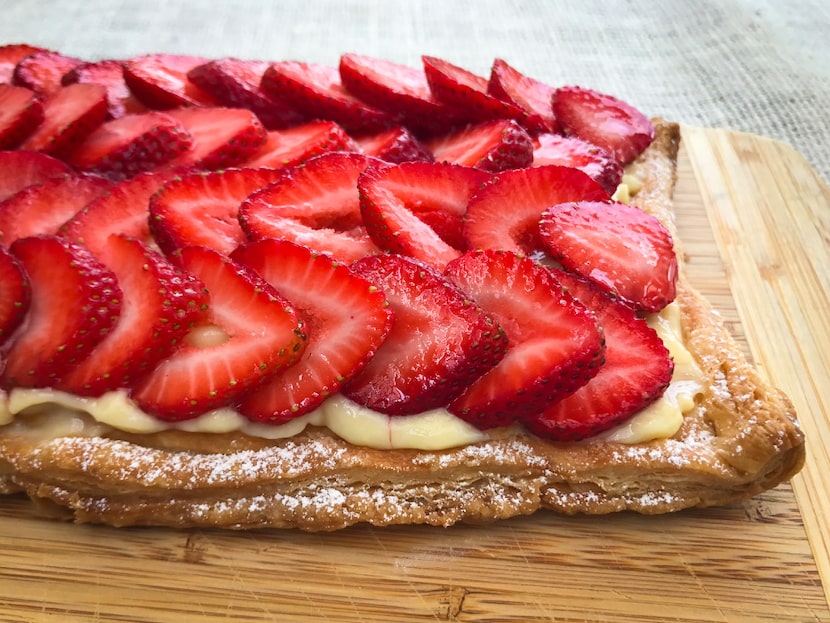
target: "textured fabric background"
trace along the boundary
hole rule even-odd
[[[89,59],[116,58],[151,52],[171,52],[277,60],[294,59],[336,64],[341,52],[351,51],[417,66],[421,54],[436,55],[486,76],[494,57],[501,57],[522,71],[549,84],[582,84],[620,96],[648,114],[658,114],[684,123],[744,130],[786,141],[803,154],[825,180],[830,180],[830,0],[577,0],[412,0],[397,2],[378,0],[236,0],[189,2],[170,0],[2,0],[0,43],[28,42]]]

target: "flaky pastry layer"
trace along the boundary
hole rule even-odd
[[[596,514],[627,510],[654,515],[690,507],[719,505],[752,496],[791,478],[804,462],[804,439],[787,396],[764,381],[746,359],[708,302],[686,282],[681,263],[678,294],[685,343],[703,371],[705,389],[673,438],[632,445],[608,442],[552,443],[530,435],[517,426],[494,432],[489,441],[444,451],[380,450],[355,446],[318,427],[290,439],[266,440],[238,434],[208,434],[171,431],[149,435],[111,434],[107,436],[45,436],[13,426],[0,428],[0,493],[25,492],[44,512],[82,522],[183,527],[338,529],[357,523],[451,525],[459,521],[482,522],[531,513],[543,508],[570,514]],[[644,186],[634,201],[662,220],[674,235],[678,255],[682,261],[671,202],[675,179],[679,126],[657,119],[657,138],[635,165]]]

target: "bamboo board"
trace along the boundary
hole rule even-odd
[[[0,499],[0,621],[186,621],[190,622],[317,621],[520,621],[685,622],[830,621],[830,505],[826,495],[830,490],[830,345],[824,331],[830,321],[830,192],[798,154],[785,145],[750,135],[686,127],[675,202],[690,278],[720,309],[729,327],[766,375],[790,394],[801,416],[809,445],[808,466],[793,482],[743,504],[656,517],[629,515],[567,518],[545,513],[485,526],[372,528],[363,526],[336,533],[181,531],[64,525],[37,518],[28,503],[18,498]]]

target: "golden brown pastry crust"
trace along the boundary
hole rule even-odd
[[[633,445],[594,441],[568,444],[545,442],[514,427],[485,442],[443,451],[381,450],[354,446],[317,427],[291,439],[270,441],[238,434],[216,435],[172,431],[150,435],[62,436],[50,439],[0,428],[0,492],[23,491],[42,507],[82,522],[100,522],[116,525],[212,526],[234,528],[293,527],[305,530],[333,530],[364,521],[376,525],[424,523],[447,526],[459,521],[490,521],[548,508],[565,513],[604,513],[627,510],[651,514],[726,503],[757,494],[792,477],[804,462],[804,442],[791,404],[781,392],[769,386],[748,363],[707,302],[687,284],[681,270],[678,293],[685,342],[704,372],[706,389],[674,438]],[[635,165],[644,183],[636,202],[659,218],[675,233],[671,200],[679,135],[678,125],[657,120],[657,140]]]

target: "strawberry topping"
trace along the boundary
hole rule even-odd
[[[125,82],[133,94],[148,107],[154,109],[166,109],[187,106],[209,106],[218,105],[218,100],[195,84],[188,77],[188,71],[209,61],[205,58],[196,56],[163,54],[150,54],[131,58],[123,63],[123,74]]]
[[[4,150],[14,148],[36,128],[44,119],[43,107],[40,101],[31,90],[21,87],[4,84],[0,84],[0,149]]]
[[[65,74],[61,80],[64,85],[79,83],[95,84],[105,86],[107,93],[108,113],[111,118],[116,119],[125,115],[143,113],[148,110],[146,106],[140,102],[130,90],[125,81],[122,64],[119,60],[100,60],[102,61],[80,63]]]
[[[45,154],[26,151],[0,151],[0,201],[4,200],[30,185],[40,183],[50,178],[72,174],[72,169],[62,161]]]
[[[533,166],[541,166],[549,164],[576,168],[582,171],[598,182],[609,195],[613,195],[622,179],[623,169],[616,159],[603,149],[574,136],[563,136],[558,134],[545,133],[534,136]]]
[[[449,134],[434,138],[426,142],[426,146],[436,161],[451,163],[478,168],[490,172],[495,172],[529,166],[532,162],[533,154],[533,142],[527,132],[517,123],[511,120],[496,120],[473,125]]]
[[[360,149],[351,137],[335,122],[323,120],[315,120],[287,129],[269,131],[267,135],[265,144],[261,147],[244,162],[243,166],[252,168],[261,167],[279,168],[296,166],[316,156],[333,151],[359,151]]]
[[[433,161],[433,156],[421,141],[416,138],[406,127],[398,126],[375,134],[365,135],[356,137],[359,148],[365,154],[376,157],[390,163],[400,163],[414,161]]]
[[[0,245],[0,345],[6,342],[25,317],[29,307],[31,292],[28,278],[22,265],[8,250]]]
[[[49,96],[61,88],[63,76],[81,63],[81,59],[66,56],[57,52],[49,50],[42,50],[33,53],[22,59],[15,68],[13,78],[13,83],[32,90],[40,96]]]
[[[487,84],[487,92],[498,99],[508,103],[521,110],[525,115],[521,122],[530,132],[558,132],[559,126],[553,113],[551,104],[555,89],[548,85],[523,74],[503,60],[498,58],[493,61],[489,80]]]

